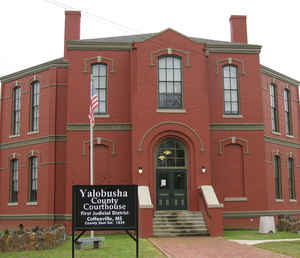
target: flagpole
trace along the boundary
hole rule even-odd
[[[93,158],[94,160],[93,149],[93,128],[92,121],[90,121],[90,185],[94,185],[94,165]],[[94,238],[94,232],[93,229],[90,233],[90,238]]]

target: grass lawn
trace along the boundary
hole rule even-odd
[[[261,240],[280,239],[299,238],[300,241],[300,235],[296,233],[286,232],[276,232],[275,234],[269,233],[271,234],[262,234],[257,231],[259,230],[236,229],[238,230],[232,229],[234,230],[224,230],[224,238],[226,239],[239,240]]]
[[[286,255],[293,257],[300,257],[300,241],[293,241],[289,242],[272,242],[255,245],[255,247],[260,248],[271,251],[275,253],[278,253]]]
[[[86,257],[91,258],[128,258],[135,257],[136,251],[136,243],[127,235],[105,235],[105,240],[104,240],[102,248],[98,249],[94,249],[90,247],[84,250],[75,250],[75,257],[78,258]],[[12,252],[8,252],[4,253],[0,252],[0,257],[11,258],[56,258],[68,258],[72,257],[72,244],[71,237],[69,237],[68,240],[58,247],[50,250],[34,251]],[[148,240],[144,239],[139,239],[139,257],[144,258],[161,258],[166,257],[158,251]]]

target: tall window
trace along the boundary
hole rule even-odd
[[[272,131],[277,132],[278,132],[278,116],[277,101],[277,97],[276,86],[273,84],[271,84],[270,87],[270,93],[271,111],[272,127]]]
[[[39,82],[35,82],[32,84],[31,91],[31,122],[30,127],[31,131],[36,131],[38,130],[39,112],[39,100],[40,90],[40,86]]]
[[[29,164],[30,169],[29,176],[30,181],[29,184],[29,201],[37,201],[38,180],[38,176],[37,157],[31,157],[29,160],[30,164]]]
[[[288,158],[288,163],[289,179],[289,191],[290,199],[296,199],[295,191],[295,187],[294,170],[294,162],[293,158]]]
[[[166,109],[179,109],[183,107],[182,98],[182,69],[181,58],[176,56],[161,56],[158,60],[158,99],[159,105],[158,103],[159,108]]]
[[[239,114],[239,97],[238,86],[237,71],[237,67],[233,65],[227,65],[223,67],[223,79],[224,99],[224,114],[233,115]]]
[[[18,200],[18,161],[17,159],[13,159],[11,162],[11,167],[10,184],[10,202],[17,202]]]
[[[275,191],[276,199],[281,199],[282,197],[281,184],[280,161],[280,157],[276,155],[275,157],[274,155],[274,160],[275,176]]]
[[[91,68],[92,71],[91,76],[91,80],[92,86],[95,90],[98,97],[98,100],[99,104],[95,111],[96,114],[103,114],[107,113],[107,64],[98,63],[97,64],[93,64]]]
[[[284,92],[284,108],[285,114],[286,130],[286,134],[288,135],[292,135],[292,128],[291,111],[290,98],[290,94],[289,90],[285,89]]]
[[[12,135],[19,135],[20,133],[20,104],[21,92],[21,88],[19,87],[15,87],[13,90],[13,101],[12,126]]]

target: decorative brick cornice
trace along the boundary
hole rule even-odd
[[[244,218],[253,217],[268,216],[287,215],[300,215],[300,210],[264,210],[260,211],[224,211],[223,216],[225,218]]]
[[[61,68],[65,68],[68,67],[68,63],[62,58],[58,59],[56,59],[39,65],[28,68],[12,74],[1,77],[0,78],[0,79],[2,83],[6,83],[12,81],[22,78],[28,75],[35,74],[36,74],[43,71],[51,69],[53,67]]]
[[[285,82],[289,83],[294,86],[299,87],[300,81],[298,81],[292,78],[280,73],[265,66],[261,65],[261,72],[269,76],[280,80]]]
[[[299,149],[300,149],[300,144],[298,143],[291,142],[284,140],[280,139],[267,136],[264,136],[264,141],[266,142],[280,145],[294,148]]]
[[[259,124],[241,123],[237,124],[229,123],[211,123],[210,126],[210,130],[215,131],[264,131],[264,124]]]
[[[132,127],[133,126],[129,123],[103,123],[99,124],[96,124],[94,130],[95,131],[130,131]],[[67,124],[67,131],[86,131],[90,130],[90,125],[88,124]]]
[[[76,41],[77,40],[73,41],[68,41],[67,46],[68,50],[110,50],[127,51],[131,50],[132,46],[132,44],[131,43],[127,43],[119,42],[118,43],[114,42],[102,43],[104,42],[87,41],[89,40],[84,41],[80,40]]]
[[[206,47],[206,55],[208,55],[211,53],[231,53],[250,54],[259,54],[261,49],[261,46],[257,45],[241,44],[229,44],[231,45],[225,44],[207,44]]]

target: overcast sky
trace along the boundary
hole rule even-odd
[[[185,35],[190,36],[210,39],[230,41],[230,31],[229,18],[231,14],[240,15],[247,15],[248,39],[248,44],[257,44],[263,46],[260,56],[261,64],[271,68],[295,79],[300,80],[300,25],[298,0],[274,1],[265,0],[239,1],[228,0],[224,1],[209,0],[211,1],[191,0],[180,1],[174,0],[154,0],[150,1],[138,0],[127,1],[123,0],[87,0],[83,1],[69,0],[20,0],[2,0],[0,4],[0,38],[0,77],[48,61],[58,58],[63,57],[64,21],[64,9],[82,10],[81,27],[81,38],[85,39],[155,32],[159,32],[169,27]]]

